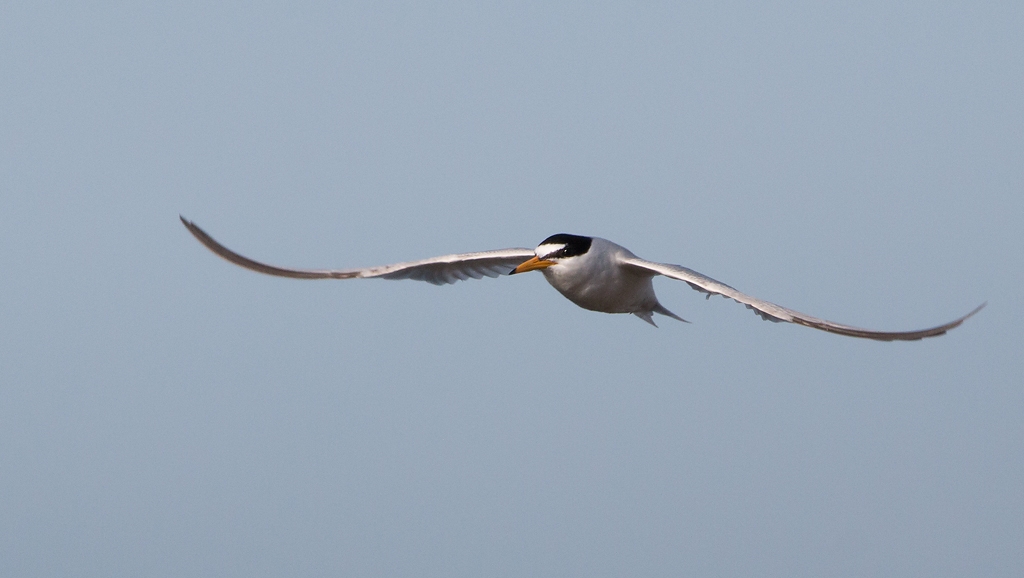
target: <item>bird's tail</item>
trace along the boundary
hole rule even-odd
[[[662,315],[670,317],[685,323],[689,323],[690,322],[673,313],[659,303],[657,303],[653,309],[649,311],[633,312],[634,315],[655,327],[657,326],[653,319],[653,313],[658,313]]]
[[[689,323],[690,322],[682,318],[670,311],[659,303],[657,303],[654,308],[653,311],[662,315],[670,317],[685,323]]]
[[[633,312],[634,315],[655,327],[657,326],[653,319],[653,311],[644,311],[642,312]]]

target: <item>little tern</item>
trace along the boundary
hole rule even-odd
[[[180,216],[182,223],[200,242],[217,255],[239,266],[265,274],[300,279],[337,279],[370,278],[422,280],[439,286],[470,278],[495,277],[540,270],[550,284],[565,297],[582,308],[598,312],[632,314],[655,326],[654,313],[685,321],[661,305],[654,292],[652,278],[659,275],[686,282],[689,286],[707,296],[720,295],[744,305],[766,321],[793,323],[836,334],[885,341],[909,341],[942,335],[961,324],[984,307],[984,303],[965,315],[950,322],[926,329],[894,332],[869,330],[817,318],[741,293],[732,287],[685,267],[649,261],[639,258],[624,247],[600,238],[561,233],[548,237],[534,249],[516,248],[441,256],[427,259],[359,269],[317,270],[283,268],[255,261],[226,248],[192,222]]]

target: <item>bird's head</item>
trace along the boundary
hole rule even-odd
[[[515,274],[554,266],[585,255],[589,250],[593,241],[591,237],[561,233],[550,236],[539,244],[535,250],[535,256],[516,267],[510,274]]]

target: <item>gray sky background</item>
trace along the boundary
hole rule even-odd
[[[1020,2],[668,3],[633,6],[604,3],[208,3],[120,4],[4,2],[0,15],[0,576],[1022,576],[1024,572],[1024,7]],[[178,221],[179,212],[245,255],[296,267],[355,267],[458,252],[534,244],[560,231],[606,236],[648,259],[684,264],[759,297],[836,321],[880,329],[912,329],[947,321],[988,300],[988,307],[951,335],[916,343],[872,343],[763,321],[733,302],[703,297],[680,282],[657,281],[662,303],[694,323],[663,320],[657,330],[632,317],[589,313],[564,300],[537,274],[437,287],[415,282],[306,282],[259,276],[218,259],[192,239]]]

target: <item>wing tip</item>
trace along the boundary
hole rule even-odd
[[[965,315],[945,324],[927,329],[899,332],[890,332],[869,330],[853,327],[845,327],[833,325],[832,322],[815,322],[797,317],[793,319],[794,323],[837,334],[889,342],[894,341],[917,341],[928,338],[941,336],[960,326],[968,319],[977,313],[987,305],[987,300]]]
[[[973,316],[987,306],[988,302],[986,301],[975,308],[970,312],[961,318],[961,321],[965,320]]]
[[[210,246],[204,238],[205,237],[210,237],[203,230],[192,221],[179,214],[179,218],[182,223],[190,233],[205,245]]]

